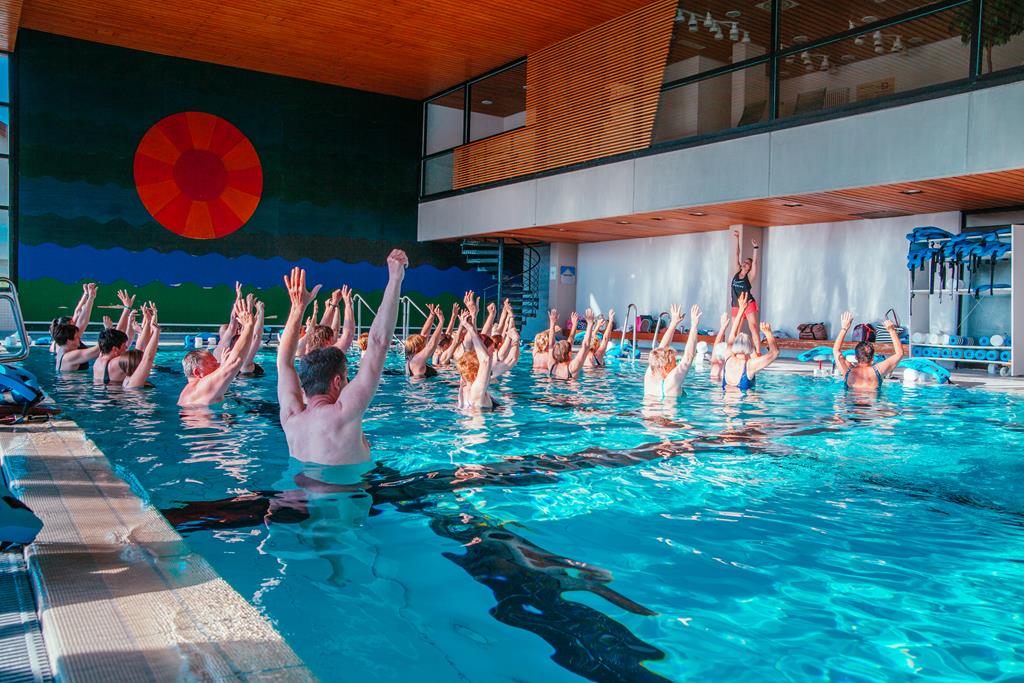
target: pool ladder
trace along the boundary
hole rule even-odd
[[[627,307],[624,318],[625,321],[630,319],[630,310],[632,309],[634,314],[632,318],[633,322],[633,328],[632,343],[630,357],[631,361],[636,360],[633,351],[636,351],[637,333],[637,325],[636,321],[638,314],[638,309],[635,303],[630,303]],[[620,339],[620,350],[624,343],[626,332],[626,327],[624,323]]]

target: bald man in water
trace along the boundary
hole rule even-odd
[[[378,388],[385,360],[396,324],[401,285],[408,263],[406,253],[394,249],[387,259],[389,278],[381,303],[370,329],[367,346],[354,379],[348,383],[345,353],[334,346],[312,350],[300,360],[298,373],[295,368],[295,357],[303,316],[308,305],[315,297],[321,286],[306,291],[305,270],[296,268],[284,279],[291,303],[289,316],[281,338],[277,360],[280,416],[291,456],[302,461],[327,465],[338,465],[364,463],[370,461],[370,449],[362,429],[362,419]]]

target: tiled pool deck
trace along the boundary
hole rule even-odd
[[[107,459],[72,421],[56,419],[44,423],[0,428],[0,457],[11,490],[43,520],[44,527],[26,555],[50,662],[58,679],[65,682],[196,681],[307,681],[316,680],[274,628],[201,557],[195,554],[159,513],[114,473]]]

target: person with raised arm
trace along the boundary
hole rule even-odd
[[[115,360],[129,348],[131,336],[127,333],[132,319],[135,296],[131,295],[126,290],[119,290],[117,294],[122,304],[122,312],[116,326],[105,327],[99,332],[97,346],[100,352],[93,366],[93,378],[94,384],[121,384],[125,378]]]
[[[82,334],[88,325],[98,289],[94,283],[84,285],[84,300],[81,304],[81,309],[76,311],[76,316],[68,322],[63,322],[64,318],[60,318],[50,327],[55,350],[55,367],[57,372],[85,371],[89,369],[89,362],[97,358],[101,352],[99,346],[87,347],[82,343]]]
[[[432,357],[444,328],[443,313],[439,307],[427,304],[429,312],[421,333],[410,335],[404,342],[406,356],[405,373],[411,379],[419,379],[435,377],[438,372],[428,362]],[[437,323],[436,327],[432,326],[436,317]]]
[[[261,377],[265,375],[265,370],[258,364],[254,360],[261,347],[265,320],[265,306],[263,301],[255,300],[254,305],[254,323],[252,333],[244,350],[242,367],[239,372],[239,376],[252,377]],[[237,343],[244,343],[241,338]]]
[[[499,406],[490,393],[488,389],[492,374],[493,358],[493,351],[486,347],[472,322],[468,313],[464,313],[460,319],[460,328],[471,346],[472,351],[464,354],[458,361],[457,365],[460,375],[460,383],[458,397],[458,408],[478,411],[485,410],[493,410]]]
[[[452,306],[452,314],[445,332],[441,334],[431,360],[432,365],[436,368],[443,367],[449,367],[454,349],[455,338],[452,336],[455,322],[459,319],[459,307],[457,303]]]
[[[234,316],[241,328],[237,339],[230,349],[224,353],[223,362],[218,362],[213,353],[204,349],[198,349],[188,352],[182,360],[182,367],[188,383],[181,391],[177,404],[183,407],[204,407],[222,401],[229,386],[241,370],[255,326],[255,318],[246,300],[237,300]]]
[[[760,331],[764,333],[769,347],[769,353],[754,357],[754,346],[749,335],[738,332],[747,300],[746,293],[741,293],[738,297],[738,309],[734,317],[729,339],[731,355],[724,364],[722,375],[722,388],[734,388],[744,391],[754,387],[757,374],[772,363],[780,355],[770,324],[764,322],[760,323]]]
[[[314,350],[301,359],[296,372],[294,360],[301,322],[306,308],[320,287],[306,291],[305,272],[297,267],[284,278],[291,306],[278,351],[277,363],[280,416],[291,456],[301,461],[330,465],[365,463],[370,460],[370,449],[362,429],[362,419],[377,390],[398,316],[398,302],[408,260],[404,252],[396,249],[387,258],[389,280],[368,335],[367,347],[354,380],[348,382],[346,355],[334,347]]]
[[[693,305],[690,312],[691,318],[690,327],[682,360],[678,360],[671,344],[676,328],[684,318],[680,305],[674,304],[670,308],[671,320],[660,343],[649,355],[649,361],[644,380],[644,392],[646,397],[652,397],[662,399],[682,396],[682,386],[694,359],[698,335],[698,325],[702,312],[698,305]]]
[[[552,364],[551,350],[553,345],[554,336],[558,329],[557,324],[558,313],[557,309],[552,309],[549,313],[549,324],[548,329],[535,335],[532,350],[532,368],[536,371],[548,371]]]
[[[849,311],[842,313],[840,334],[836,338],[833,348],[833,357],[837,367],[844,375],[844,384],[849,389],[860,391],[874,391],[881,387],[883,380],[898,364],[905,354],[894,323],[887,318],[884,322],[885,327],[891,336],[894,353],[878,363],[874,363],[875,351],[874,344],[869,341],[860,341],[855,348],[856,364],[850,364],[842,354],[842,344],[853,323],[853,314]]]
[[[605,355],[613,334],[615,313],[614,309],[608,309],[609,316],[607,320],[599,319],[597,328],[592,343],[592,352],[587,361],[587,367],[601,367],[605,365]],[[600,339],[597,338],[600,333]]]
[[[236,297],[232,304],[228,322],[219,326],[218,337],[218,342],[212,352],[215,358],[219,361],[223,360],[225,354],[231,349],[235,342],[239,329],[238,323],[235,317],[235,313],[243,299],[242,289],[243,285],[240,281],[236,281],[235,286]]]
[[[592,349],[591,343],[594,332],[595,317],[593,311],[588,308],[585,313],[586,328],[580,349],[575,356],[572,356],[572,345],[569,339],[557,341],[552,348],[552,364],[547,375],[552,379],[567,380],[574,378],[583,366]],[[574,320],[578,319],[578,315],[574,312],[572,316]]]
[[[753,256],[742,260],[739,231],[734,231],[736,254],[736,266],[737,270],[730,282],[732,302],[732,316],[739,314],[747,323],[753,343],[754,353],[760,354],[760,336],[758,318],[759,311],[757,303],[751,293],[752,289],[751,278],[756,278],[759,266],[758,262],[759,244],[757,240],[751,240],[753,251]],[[740,306],[738,302],[739,294],[746,294],[746,307]]]
[[[146,323],[149,327],[143,348],[128,350],[119,357],[117,363],[120,373],[123,377],[122,384],[123,388],[136,388],[153,387],[149,379],[159,346],[160,330],[156,305],[150,303],[148,319]]]
[[[730,322],[730,318],[728,313],[722,312],[720,320],[719,328],[713,343],[712,348],[710,367],[710,379],[713,381],[719,381],[722,375],[722,371],[725,363],[731,354],[729,346],[724,340],[726,330]]]

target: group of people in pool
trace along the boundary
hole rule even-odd
[[[328,465],[369,461],[369,446],[362,430],[362,418],[377,390],[396,326],[401,286],[409,260],[403,251],[394,249],[387,258],[388,282],[370,330],[356,339],[351,289],[344,286],[331,294],[318,321],[315,301],[321,285],[306,289],[306,271],[295,267],[283,280],[291,304],[277,352],[278,394],[281,421],[292,456],[300,460]],[[489,304],[483,325],[478,328],[479,298],[467,291],[461,306],[454,305],[446,328],[442,308],[431,305],[422,331],[405,339],[405,374],[412,379],[427,379],[454,365],[459,377],[458,407],[473,411],[495,410],[499,404],[489,389],[491,381],[510,371],[519,361],[521,343],[512,307],[506,299],[499,316],[496,304]],[[96,300],[97,285],[88,283],[72,315],[55,319],[50,327],[57,372],[88,371],[91,367],[96,384],[147,387],[161,336],[157,305],[149,301],[134,309],[135,296],[119,290],[120,314],[117,323],[107,316],[95,347],[81,342]],[[262,345],[265,305],[238,285],[228,322],[221,326],[216,348],[188,350],[181,361],[186,380],[177,403],[184,408],[206,407],[221,401],[237,376],[260,377],[264,370],[253,360]],[[756,276],[758,243],[753,243],[754,257],[742,259],[737,235],[737,270],[732,280],[732,313],[722,315],[711,355],[710,376],[725,389],[746,390],[754,386],[757,374],[778,358],[779,350],[770,324],[758,321],[758,308],[751,294],[750,278]],[[615,323],[615,310],[609,310],[607,319],[587,309],[582,317],[573,311],[566,335],[558,325],[558,310],[549,311],[547,329],[534,337],[532,367],[555,381],[572,380],[585,368],[603,367]],[[701,308],[691,307],[689,331],[681,360],[670,344],[684,317],[681,307],[673,304],[664,336],[653,341],[644,380],[644,396],[661,400],[678,397],[696,354]],[[894,355],[876,364],[871,342],[857,344],[854,366],[841,353],[842,343],[852,324],[852,316],[845,312],[834,350],[837,367],[845,373],[845,384],[852,389],[875,389],[902,358],[902,347],[894,335]],[[349,382],[346,353],[355,340],[362,354],[357,374]],[[762,333],[769,350],[760,354]],[[304,317],[311,302],[314,315]],[[745,321],[750,332],[739,332]]]

